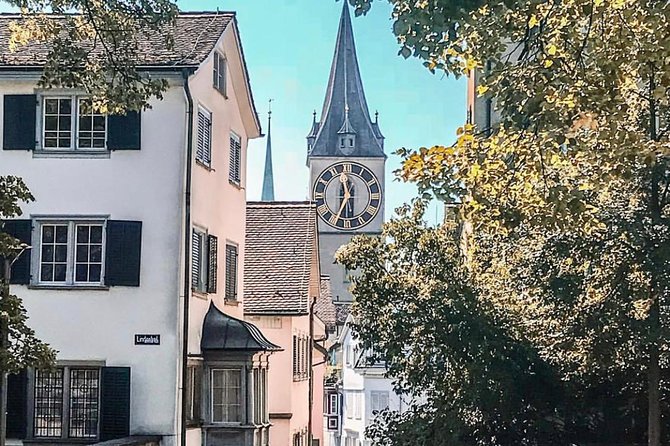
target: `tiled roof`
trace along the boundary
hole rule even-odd
[[[170,67],[197,66],[205,60],[231,21],[235,20],[235,12],[198,12],[196,13],[180,13],[175,23],[162,32],[147,31],[138,37],[138,60],[137,65],[143,67]],[[47,43],[32,42],[11,53],[9,47],[10,23],[23,20],[20,14],[0,14],[0,67],[40,67],[44,64],[50,48]],[[166,32],[172,32],[174,37],[174,47],[169,49],[165,45],[165,36]],[[53,15],[53,20],[64,20],[62,16]],[[82,42],[83,46],[91,43]]]
[[[316,236],[316,208],[312,202],[254,202],[247,205],[246,246],[244,268],[244,306],[245,314],[308,314],[310,274],[313,256],[318,247]]]
[[[347,319],[347,318],[351,311],[351,303],[343,303],[339,302],[334,304],[336,311],[336,321],[337,325],[344,325]]]
[[[329,276],[321,276],[320,283],[320,294],[315,304],[314,309],[316,314],[324,323],[327,329],[335,328],[336,322],[336,308],[332,300],[331,285]]]

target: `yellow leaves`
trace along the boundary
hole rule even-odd
[[[528,21],[528,25],[531,29],[537,26],[540,22],[536,15],[534,14],[532,14]]]
[[[547,54],[552,55],[556,55],[557,51],[557,47],[553,44],[549,44],[547,47]]]
[[[478,64],[478,62],[472,57],[467,57],[464,62],[464,68],[466,72],[468,72],[472,71],[477,68]]]
[[[640,299],[633,301],[633,307],[631,311],[631,316],[638,320],[643,320],[647,319],[653,300],[651,299]]]
[[[545,59],[543,63],[543,66],[546,68],[550,68],[553,64],[554,63],[553,60],[549,59]]]
[[[478,85],[477,88],[477,93],[480,97],[486,94],[486,93],[489,89],[489,87],[485,85]]]

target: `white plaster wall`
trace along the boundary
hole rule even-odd
[[[141,276],[141,287],[118,287],[97,291],[74,290],[32,289],[24,286],[14,287],[12,291],[23,298],[30,318],[29,323],[39,336],[58,351],[58,360],[102,360],[109,366],[130,366],[132,375],[131,434],[149,433],[166,435],[168,445],[175,432],[176,377],[179,354],[179,338],[180,250],[182,235],[182,195],[185,130],[185,102],[181,86],[177,83],[165,93],[163,101],[151,103],[154,108],[142,114],[142,149],[138,151],[115,151],[106,159],[33,158],[33,153],[28,151],[0,151],[0,175],[20,175],[34,194],[36,201],[23,207],[25,219],[35,215],[108,215],[113,219],[143,221]],[[34,84],[27,82],[5,82],[2,89],[3,94],[29,94],[34,92]],[[134,346],[134,336],[138,333],[161,334],[161,346]]]

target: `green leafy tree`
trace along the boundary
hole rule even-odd
[[[171,48],[173,44],[171,30],[178,11],[175,0],[113,0],[109,1],[89,0],[2,0],[11,6],[20,9],[23,18],[12,23],[8,45],[12,51],[21,51],[23,46],[33,43],[44,43],[49,45],[49,52],[39,85],[48,88],[83,88],[92,95],[94,106],[103,112],[118,113],[130,109],[138,110],[147,107],[149,99],[153,97],[162,98],[162,94],[168,87],[167,80],[151,76],[139,70],[137,55],[140,42],[146,39],[163,39],[166,48]],[[55,19],[49,12],[60,15]]]
[[[28,316],[20,298],[11,294],[7,278],[3,277],[0,293],[0,334],[4,340],[0,348],[0,372],[5,373],[17,372],[28,367],[49,367],[55,363],[55,352],[48,345],[37,339],[34,332],[27,324]],[[21,179],[13,176],[0,176],[0,266],[4,275],[5,259],[10,260],[15,258],[18,253],[17,248],[19,241],[3,231],[1,220],[14,218],[21,215],[20,203],[34,200],[31,194]]]
[[[456,144],[401,152],[406,157],[401,176],[446,199],[460,201],[462,215],[473,227],[468,239],[468,256],[477,286],[490,304],[509,319],[518,334],[523,332],[545,360],[554,366],[566,380],[586,382],[617,382],[646,401],[648,445],[659,446],[662,442],[661,417],[663,399],[667,397],[661,371],[668,362],[668,301],[670,181],[669,156],[670,12],[667,2],[656,0],[419,0],[389,0],[393,5],[394,30],[404,57],[417,56],[431,71],[442,71],[459,76],[481,72],[477,94],[492,99],[499,119],[495,128],[478,128],[470,124],[462,127]],[[351,0],[362,14],[371,6],[371,0]]]

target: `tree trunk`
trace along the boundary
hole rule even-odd
[[[660,391],[660,377],[661,373],[659,359],[659,348],[658,344],[660,323],[658,298],[656,298],[650,310],[650,316],[651,340],[649,350],[648,381],[648,446],[661,446],[661,422]]]

